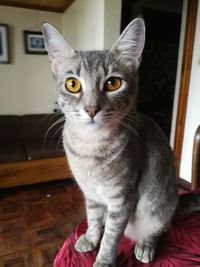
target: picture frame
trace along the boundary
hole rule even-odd
[[[24,30],[24,39],[25,53],[28,54],[39,54],[43,55],[47,54],[47,53],[44,42],[44,38],[42,32],[34,31],[32,31]]]
[[[10,57],[9,40],[9,28],[7,24],[0,24],[0,64],[9,64],[10,62]]]

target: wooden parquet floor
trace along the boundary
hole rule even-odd
[[[56,182],[18,188],[8,189],[0,191],[0,267],[52,267],[54,258],[57,252],[68,235],[72,230],[76,224],[80,222],[85,216],[85,210],[83,197],[77,185],[71,180]]]

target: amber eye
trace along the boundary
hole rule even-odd
[[[74,93],[78,93],[81,89],[81,83],[75,78],[70,78],[66,80],[65,87],[69,92]]]
[[[121,78],[115,77],[110,77],[106,82],[105,84],[105,88],[106,90],[111,92],[116,90],[120,88],[121,86]]]

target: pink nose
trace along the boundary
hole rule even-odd
[[[96,106],[92,106],[90,105],[88,106],[87,106],[84,108],[85,110],[91,118],[94,118],[96,115],[100,110],[100,108]]]

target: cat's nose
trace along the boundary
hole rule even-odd
[[[91,118],[94,118],[99,111],[100,111],[100,107],[96,106],[92,106],[90,105],[88,106],[87,106],[84,108],[85,110]]]

